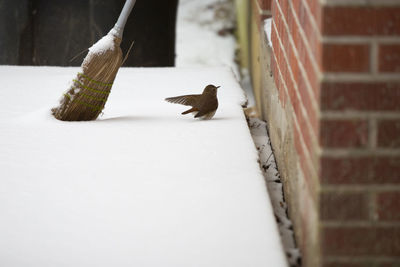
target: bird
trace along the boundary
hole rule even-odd
[[[194,118],[207,119],[211,119],[215,114],[218,107],[217,90],[220,86],[216,86],[209,84],[203,90],[202,94],[197,94],[185,95],[173,97],[165,98],[167,102],[185,105],[187,106],[191,106],[191,108],[181,113],[183,115],[190,113],[195,113]]]

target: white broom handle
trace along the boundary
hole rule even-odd
[[[115,34],[114,35],[119,38],[122,38],[124,28],[128,18],[134,5],[136,1],[137,0],[126,0],[126,1],[119,17],[118,20],[113,29],[115,30]]]

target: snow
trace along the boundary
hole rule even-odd
[[[98,54],[102,54],[110,50],[114,50],[114,45],[115,47],[114,41],[114,37],[113,32],[116,30],[112,29],[110,32],[99,40],[89,48],[89,52]]]
[[[177,17],[176,44],[177,55],[176,60],[176,66],[180,67],[207,66],[224,66],[230,68],[237,74],[237,66],[234,61],[234,55],[236,46],[236,42],[233,34],[229,34],[229,30],[232,30],[234,26],[234,18],[233,5],[231,1],[203,0],[180,0]]]
[[[53,119],[49,111],[79,69],[55,67],[20,67],[0,66],[2,85],[0,92],[0,215],[0,266],[262,266],[286,266],[286,261],[263,177],[257,162],[258,155],[251,138],[241,106],[245,98],[231,71],[225,68],[152,68],[148,69],[122,68],[117,77],[102,117],[93,122],[64,122]],[[165,102],[163,98],[190,93],[200,93],[208,83],[221,85],[218,95],[219,107],[214,118],[208,121],[195,120],[189,115],[179,115],[186,107]]]
[[[264,30],[267,37],[268,43],[268,44],[272,49],[272,40],[271,36],[272,30],[272,18],[269,18],[264,20]]]
[[[278,170],[267,129],[267,123],[257,118],[249,118],[249,125],[251,134],[259,154],[260,160],[259,160],[261,168],[262,168],[264,177],[267,183],[267,187],[272,204],[274,213],[277,219],[279,230],[283,244],[290,266],[300,266],[301,259],[301,255],[295,241],[292,222],[288,217],[288,207],[284,197],[283,185]]]
[[[222,66],[230,68],[239,81],[241,76],[241,84],[246,93],[248,99],[247,106],[255,106],[255,101],[250,82],[249,74],[243,70],[239,75],[239,68],[235,61],[235,52],[237,47],[236,40],[233,34],[233,30],[235,26],[235,14],[233,1],[229,0],[180,0],[178,9],[176,33],[176,66],[181,67],[204,67],[209,66],[218,67]]]
[[[226,66],[230,67],[237,77],[241,77],[240,82],[242,87],[246,93],[248,99],[247,104],[248,107],[255,107],[255,101],[249,73],[247,69],[241,69],[241,75],[238,75],[239,71],[235,61],[235,56],[236,42],[233,34],[228,34],[220,35],[221,29],[229,29],[235,26],[234,18],[233,1],[227,0],[223,1],[217,0],[180,0],[177,22],[177,65],[182,67],[191,66]],[[266,123],[256,119],[250,119],[249,124],[252,136],[257,147],[259,149],[260,161],[277,221],[283,244],[290,266],[300,266],[301,256],[295,242],[292,224],[287,213],[287,205],[284,198],[282,185],[266,128]],[[264,29],[270,45],[272,48],[271,37],[271,27],[272,19],[266,19],[264,22]],[[253,110],[255,108],[249,108],[246,112]]]
[[[86,65],[92,60],[93,56],[100,55],[101,55],[111,50],[112,52],[115,48],[115,43],[114,41],[116,37],[114,35],[115,33],[113,28],[108,34],[104,36],[99,40],[95,43],[88,49],[89,51],[86,56],[83,60],[82,66]],[[79,70],[79,72],[83,73],[83,70]],[[76,86],[72,85],[70,86],[74,87]]]

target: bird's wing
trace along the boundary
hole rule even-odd
[[[171,97],[164,99],[167,101],[171,103],[175,103],[184,105],[189,106],[194,106],[196,102],[201,95],[184,95],[182,96]]]

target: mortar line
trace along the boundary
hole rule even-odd
[[[370,72],[374,75],[375,75],[379,74],[378,67],[379,62],[378,57],[378,44],[376,40],[375,40],[370,43]]]
[[[318,179],[318,173],[316,169],[316,166],[314,166],[310,153],[308,150],[304,140],[303,134],[300,130],[300,128],[296,116],[293,116],[293,120],[296,128],[297,130],[300,134],[301,138],[300,142],[302,147],[305,152],[306,156],[306,161],[310,168],[312,175],[311,179],[318,185],[320,183]],[[319,144],[316,148],[317,152],[316,150],[317,156],[319,153]],[[316,179],[312,177],[317,177]]]
[[[316,177],[317,177],[317,173],[314,169],[314,167],[312,163],[312,159],[306,146],[304,142],[304,139],[303,134],[299,129],[297,120],[296,116],[292,116],[294,123],[295,121],[295,126],[299,133],[300,133],[301,139],[301,144],[305,152],[306,158],[307,159],[306,161],[310,166],[311,172],[313,172],[313,176]],[[279,77],[280,77],[283,84],[285,90],[286,96],[288,96],[288,92],[285,80],[283,78],[280,68],[278,63],[276,67],[279,73]],[[276,56],[274,52],[273,55],[275,62],[278,62]],[[319,146],[317,146],[317,153],[319,153]],[[273,22],[274,28],[275,30],[275,26]]]
[[[320,4],[323,5],[333,7],[338,6],[342,6],[346,7],[351,6],[361,6],[365,5],[370,6],[399,6],[399,1],[397,0],[355,0],[351,1],[347,0],[320,0]]]
[[[335,262],[339,261],[356,263],[360,262],[364,262],[367,260],[373,260],[374,262],[378,262],[382,263],[390,261],[391,262],[393,261],[400,262],[400,261],[399,257],[381,256],[371,255],[373,256],[368,255],[358,256],[350,255],[348,256],[326,256],[324,261],[327,262]]]
[[[322,111],[321,114],[320,118],[323,119],[334,119],[338,120],[359,119],[371,119],[375,120],[384,119],[400,119],[400,110],[399,112],[371,111],[339,111],[330,110],[328,111]]]
[[[334,73],[324,72],[322,75],[322,81],[329,82],[364,82],[368,83],[375,82],[400,82],[400,75],[398,74],[385,74],[379,73],[375,74],[367,73],[363,74],[355,73]]]
[[[312,96],[312,104],[315,109],[318,110],[318,106],[315,93],[314,93],[310,82],[308,78],[307,73],[303,65],[303,62],[300,61],[297,49],[294,41],[292,37],[289,33],[289,27],[281,9],[280,5],[276,5],[282,18],[284,25],[289,37],[289,43],[292,47],[296,58],[299,64],[298,65],[302,75],[306,83],[307,92]],[[321,72],[315,59],[311,49],[306,38],[302,28],[297,18],[297,13],[296,15],[291,7],[290,9],[293,15],[297,19],[295,24],[299,27],[299,31],[302,39],[304,41],[307,52],[310,56],[312,64],[311,64],[316,74],[317,80],[320,81],[322,76]]]
[[[307,93],[312,97],[310,97],[313,108],[316,113],[317,111],[317,116],[319,116],[319,111],[318,104],[316,98],[316,96],[312,89],[312,87],[308,78],[307,73],[304,67],[302,62],[299,60],[299,56],[294,42],[290,34],[289,37],[289,44],[291,45],[295,55],[296,59],[297,60],[299,64],[298,65],[302,75],[306,83]],[[299,91],[292,72],[290,67],[289,71],[293,80],[297,90],[295,91]],[[288,66],[290,66],[288,57],[285,50],[283,49],[282,50],[283,52]],[[289,33],[289,29],[285,19],[283,19],[287,33]],[[279,37],[278,39],[280,43],[282,48],[284,47],[281,40],[281,39],[278,33],[277,35]],[[284,18],[282,11],[279,6],[278,7],[282,17]],[[320,72],[318,70],[317,75],[317,80],[319,75],[320,77]],[[277,34],[278,32],[275,25],[274,29]]]
[[[331,228],[355,228],[353,227],[362,228],[368,228],[372,227],[377,228],[384,228],[399,227],[400,223],[399,222],[379,221],[354,221],[350,222],[338,221],[322,221],[320,223],[322,227]]]
[[[368,139],[369,137],[368,144],[370,149],[376,149],[377,147],[377,138],[378,134],[377,123],[377,119],[375,118],[370,118],[368,122]]]
[[[316,147],[320,147],[317,143],[317,137],[312,126],[307,113],[304,106],[303,100],[300,95],[298,89],[297,85],[294,79],[292,71],[291,71],[288,59],[286,53],[283,48],[284,47],[282,43],[276,27],[275,23],[273,23],[273,27],[277,38],[279,42],[280,48],[282,50],[286,63],[288,66],[289,73],[290,77],[291,78],[296,90],[296,96],[301,104],[300,107],[301,111],[305,117],[305,122],[306,120],[307,127],[311,129],[312,141],[315,140],[315,143],[313,142]],[[315,111],[317,115],[318,118],[319,116],[319,112],[317,108]],[[274,59],[275,57],[275,52],[274,54]]]
[[[378,221],[377,205],[376,201],[377,197],[376,196],[376,192],[373,192],[372,190],[368,192],[368,210],[369,214],[368,215],[370,220],[376,222]]]
[[[337,148],[339,149],[323,149],[321,152],[321,156],[328,157],[363,157],[368,156],[389,157],[399,157],[400,155],[400,149],[385,149],[381,148],[377,149],[343,149]]]
[[[305,45],[307,52],[310,56],[312,64],[311,64],[314,70],[317,75],[318,80],[320,80],[321,76],[321,71],[317,62],[314,54],[312,49],[311,48],[307,38],[298,18],[297,15],[292,7],[292,2],[289,2],[291,9],[290,7],[290,12],[292,12],[293,17],[299,29],[299,32],[305,44]],[[283,19],[288,32],[289,33],[289,28],[286,19],[283,15],[282,11],[279,6],[279,9]],[[289,34],[289,40],[294,44],[294,39],[293,41],[292,35]],[[312,17],[311,14],[313,13],[309,10],[307,4],[305,5],[308,10],[309,15]],[[295,45],[294,47],[296,51],[297,53],[297,49]],[[318,41],[322,41],[320,37]],[[317,33],[319,33],[319,30],[317,30]],[[306,1],[303,2],[306,3]]]
[[[322,43],[339,44],[361,44],[370,43],[374,41],[381,44],[399,44],[400,42],[400,37],[386,36],[375,36],[377,37],[371,36],[323,36],[322,39]]]
[[[272,15],[270,10],[263,10],[259,4],[260,3],[256,0],[251,1],[254,3],[255,2],[257,10],[259,15],[268,15],[268,16]]]
[[[307,10],[308,15],[311,17],[311,22],[312,26],[317,33],[318,41],[321,41],[323,37],[320,31],[319,26],[314,16],[311,11],[311,8],[309,6],[307,1],[303,1],[303,3],[305,7]],[[322,9],[322,6],[319,7]],[[292,4],[291,1],[290,4]],[[297,14],[296,17],[297,19]]]
[[[379,192],[396,191],[400,191],[400,184],[361,184],[357,183],[359,184],[322,184],[321,187],[321,192],[335,192],[339,191],[344,192]]]

